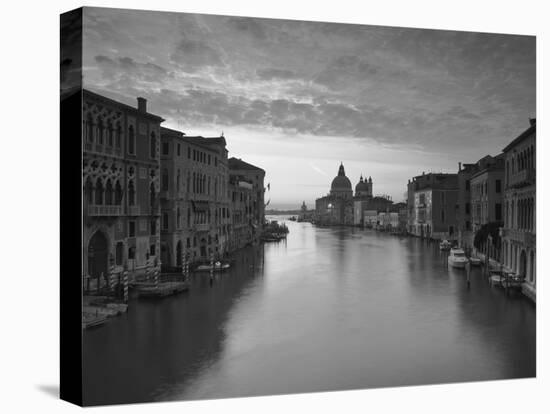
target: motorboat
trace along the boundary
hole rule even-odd
[[[490,270],[489,283],[493,286],[498,286],[507,289],[520,289],[525,280],[524,278],[518,275],[511,271],[507,270],[501,270],[494,269]]]
[[[451,244],[448,240],[442,240],[439,246],[441,251],[446,251],[450,250],[452,245]]]
[[[450,253],[448,257],[448,264],[450,267],[459,268],[464,268],[468,260],[463,250],[458,248],[452,248],[454,249],[450,249]]]
[[[482,262],[480,258],[476,257],[470,257],[469,260],[471,265],[474,266],[481,266]]]
[[[216,261],[213,266],[213,270],[216,271],[221,271],[226,270],[230,268],[230,264],[228,263],[223,263],[219,261]],[[208,271],[212,270],[212,265],[210,264],[201,264],[194,270],[197,271]]]

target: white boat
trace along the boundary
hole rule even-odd
[[[468,259],[462,249],[454,249],[454,248],[450,250],[450,253],[448,257],[448,264],[450,267],[459,268],[464,268],[466,264],[468,261]]]
[[[222,263],[218,261],[214,263],[213,270],[216,271],[222,271],[227,269],[231,267],[229,263]],[[209,264],[204,264],[197,266],[196,271],[210,271],[213,267]]]
[[[440,250],[445,251],[450,250],[451,248],[451,243],[447,240],[442,240],[440,243],[439,248],[440,246]]]
[[[482,262],[480,258],[476,257],[470,257],[469,259],[472,266],[481,266]]]

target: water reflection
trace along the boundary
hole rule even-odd
[[[286,243],[266,244],[264,249],[248,249],[239,253],[235,268],[217,278],[211,287],[205,275],[195,275],[191,292],[159,302],[134,302],[129,314],[99,329],[84,333],[85,398],[88,403],[109,403],[180,399],[213,398],[493,379],[535,376],[535,307],[519,295],[507,297],[501,290],[490,288],[477,268],[473,270],[471,288],[467,290],[463,271],[448,268],[437,247],[413,238],[400,238],[371,231],[346,228],[316,228],[310,224],[286,221],[291,231]]]

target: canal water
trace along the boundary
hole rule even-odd
[[[535,376],[536,316],[535,306],[519,294],[506,295],[502,289],[490,287],[479,269],[473,267],[471,289],[467,290],[464,270],[447,269],[438,247],[414,238],[402,238],[368,230],[345,228],[319,228],[310,224],[287,221],[290,232],[286,241],[242,250],[236,256],[235,266],[210,283],[208,274],[194,274],[190,292],[158,301],[131,300],[129,312],[101,327],[84,332],[84,401],[87,405],[247,396],[530,377]]]

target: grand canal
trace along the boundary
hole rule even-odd
[[[217,277],[211,286],[207,275],[194,274],[190,292],[155,302],[131,300],[129,312],[99,328],[84,332],[84,400],[86,404],[126,403],[159,400],[197,399],[469,381],[529,377],[535,375],[535,306],[519,294],[506,295],[501,289],[489,287],[479,269],[473,268],[471,288],[467,290],[464,271],[447,269],[437,248],[418,239],[397,237],[372,231],[348,228],[317,228],[308,223],[287,222],[290,232],[287,241],[243,250],[237,255],[234,269]]]

